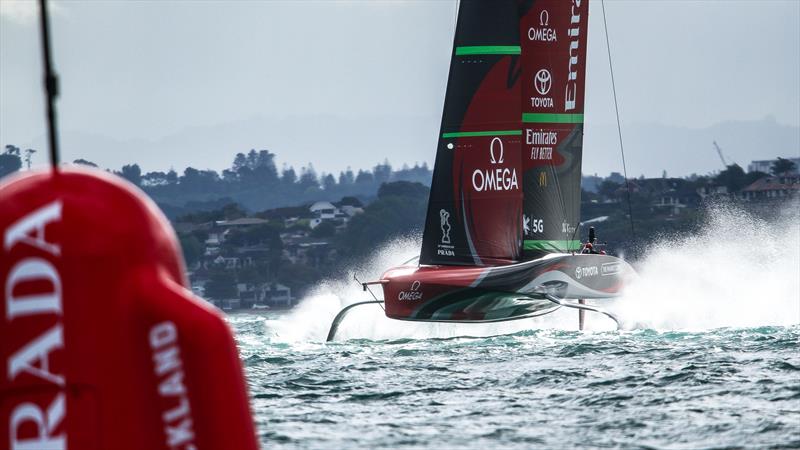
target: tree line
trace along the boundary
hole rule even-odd
[[[234,156],[231,166],[221,171],[188,167],[180,174],[174,170],[143,172],[137,162],[125,165],[115,173],[141,188],[153,198],[171,218],[196,211],[212,210],[230,203],[238,203],[248,210],[254,211],[323,200],[333,201],[346,196],[353,196],[365,199],[373,198],[382,183],[397,181],[409,181],[429,185],[432,174],[426,163],[416,164],[412,167],[405,165],[395,170],[387,161],[377,164],[370,170],[348,168],[337,173],[318,173],[311,162],[297,170],[293,167],[285,165],[280,171],[275,164],[275,154],[267,150],[253,150],[238,153]],[[21,170],[24,155],[18,147],[9,145],[0,156],[0,177]],[[97,167],[93,162],[83,159],[77,159],[72,163]],[[34,150],[26,150],[25,154],[29,157]]]
[[[187,167],[180,176],[176,171],[143,173],[137,164],[124,165],[118,174],[141,187],[159,203],[169,215],[213,208],[231,201],[239,204],[249,210],[262,210],[320,200],[335,200],[346,196],[373,197],[382,183],[393,181],[409,181],[430,184],[431,172],[425,163],[411,167],[405,165],[399,170],[394,170],[388,161],[375,165],[371,170],[360,169],[354,172],[351,168],[339,172],[338,176],[331,173],[318,174],[311,163],[297,171],[291,166],[285,166],[279,171],[275,163],[275,154],[267,150],[254,150],[236,154],[230,167],[220,172]],[[170,209],[176,209],[175,214],[170,214]]]

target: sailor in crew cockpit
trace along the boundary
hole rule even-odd
[[[587,243],[583,247],[581,253],[584,254],[600,254],[604,255],[606,254],[605,250],[599,250],[595,249],[596,241],[596,235],[594,227],[589,227],[589,234]]]

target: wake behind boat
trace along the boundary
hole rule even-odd
[[[385,299],[357,303],[344,308],[334,320],[327,339],[331,341],[347,312],[359,304],[385,303],[386,317],[400,320],[480,323],[512,320],[548,314],[563,306],[581,309],[579,328],[583,328],[584,309],[616,318],[601,309],[584,304],[586,299],[605,299],[618,296],[625,280],[634,270],[624,260],[595,251],[594,229],[585,244],[576,238],[580,225],[580,187],[583,133],[588,0],[492,1],[464,0],[460,4],[421,252],[417,264],[406,264],[389,269],[376,281],[363,283],[364,289],[373,284],[381,284]]]

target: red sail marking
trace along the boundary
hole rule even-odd
[[[520,27],[522,70],[522,111],[526,113],[584,113],[586,52],[588,13],[589,0],[538,0],[520,21]]]
[[[582,114],[584,109],[584,78],[586,59],[586,39],[588,15],[588,0],[579,1],[541,0],[536,2],[520,21],[520,32],[522,52],[522,113],[565,114]],[[524,123],[523,128],[523,158],[525,169],[547,166],[561,166],[566,160],[558,151],[558,143],[564,142],[577,125],[549,123]]]
[[[483,263],[499,260],[516,260],[519,256],[519,243],[521,236],[522,192],[522,171],[519,135],[505,136],[490,136],[460,137],[454,142],[453,174],[454,192],[464,198],[454,198],[458,220],[466,221],[465,225],[475,252]],[[519,108],[520,82],[518,77],[510,77],[512,71],[517,69],[511,65],[518,60],[506,55],[488,73],[473,97],[463,119],[461,131],[496,131],[519,130],[521,112]],[[510,78],[516,80],[510,88],[507,83]]]

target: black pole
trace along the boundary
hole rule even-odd
[[[44,83],[46,92],[48,131],[48,137],[51,160],[51,164],[54,170],[57,170],[59,163],[59,156],[57,136],[56,122],[55,99],[58,94],[58,80],[53,70],[52,66],[49,33],[49,26],[47,8],[47,0],[40,0],[41,36],[44,71]]]

